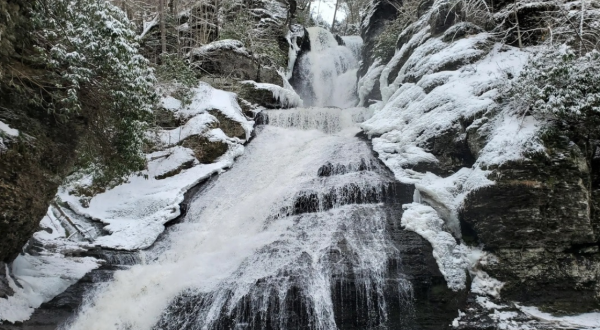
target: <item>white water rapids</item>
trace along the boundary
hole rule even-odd
[[[384,291],[390,258],[396,258],[397,253],[386,234],[386,215],[381,203],[391,181],[374,157],[368,144],[354,136],[361,131],[356,124],[369,116],[367,109],[350,107],[356,104],[356,38],[351,40],[355,49],[339,46],[329,32],[314,28],[309,30],[313,50],[299,61],[315,95],[311,103],[322,107],[264,111],[268,124],[257,128],[257,135],[232,169],[222,174],[195,197],[183,222],[172,227],[161,242],[147,253],[145,262],[115,273],[114,280],[97,289],[66,328],[75,330],[126,329],[338,329],[334,287],[348,277],[352,277],[352,285],[366,303],[359,307],[373,319],[372,324],[384,322],[388,317]],[[398,291],[410,300],[410,282],[397,278]],[[344,108],[322,108],[330,105],[336,105]]]

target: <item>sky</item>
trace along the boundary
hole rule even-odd
[[[330,26],[333,20],[336,0],[313,0],[311,7],[312,16],[316,17],[320,15]],[[337,9],[339,10],[336,16],[336,21],[340,21],[341,19],[345,18],[346,14],[344,10]]]

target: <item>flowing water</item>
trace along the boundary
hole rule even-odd
[[[114,274],[114,280],[97,289],[66,328],[81,329],[373,329],[395,324],[394,330],[410,322],[412,315],[412,286],[399,267],[401,255],[389,232],[390,223],[398,204],[395,200],[402,189],[374,156],[368,143],[358,137],[357,124],[370,116],[365,108],[353,108],[359,39],[347,39],[348,46],[340,46],[329,32],[314,27],[309,31],[312,51],[298,58],[303,84],[299,91],[311,108],[264,111],[263,115],[266,125],[258,126],[256,137],[231,169],[214,180],[194,198],[183,221],[169,228],[164,238],[145,254],[140,264]],[[412,192],[406,191],[403,196],[412,199]]]

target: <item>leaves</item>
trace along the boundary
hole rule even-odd
[[[564,45],[559,49],[546,49],[534,57],[530,65],[522,72],[521,77],[512,87],[513,101],[520,103],[526,112],[548,123],[548,130],[566,135],[586,152],[593,150],[592,145],[597,145],[600,138],[600,54],[597,50],[578,57],[573,50]]]
[[[107,183],[122,177],[145,166],[145,159],[142,153],[144,142],[144,123],[152,110],[156,97],[153,89],[155,78],[147,60],[138,53],[135,28],[122,11],[106,0],[40,0],[41,4],[32,17],[36,27],[41,59],[53,73],[54,81],[58,82],[51,92],[51,101],[47,103],[48,110],[68,118],[83,115],[88,121],[88,132],[80,149],[80,164],[94,169],[97,181]]]

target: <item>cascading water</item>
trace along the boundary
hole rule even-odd
[[[311,51],[301,55],[297,60],[294,79],[296,83],[294,87],[303,100],[305,106],[317,106],[324,107],[331,106],[345,108],[355,106],[357,102],[355,97],[356,83],[356,76],[358,68],[358,58],[356,52],[358,47],[357,40],[362,47],[362,40],[358,38],[346,38],[353,47],[347,47],[339,44],[333,35],[325,29],[318,27],[307,28],[310,41]]]
[[[389,326],[398,329],[412,324],[412,285],[399,269],[400,253],[390,236],[388,229],[400,220],[395,213],[403,202],[412,201],[412,191],[398,184],[374,156],[368,144],[356,136],[360,131],[355,125],[369,116],[367,109],[347,107],[355,104],[354,91],[357,61],[352,50],[338,44],[328,31],[312,27],[309,31],[312,50],[299,59],[300,70],[312,94],[300,93],[319,108],[264,111],[263,116],[268,124],[257,127],[257,135],[231,170],[221,175],[195,197],[183,222],[170,228],[163,240],[145,254],[145,263],[115,273],[114,280],[98,289],[66,328],[73,329],[365,329]],[[348,109],[323,108],[332,105]]]

